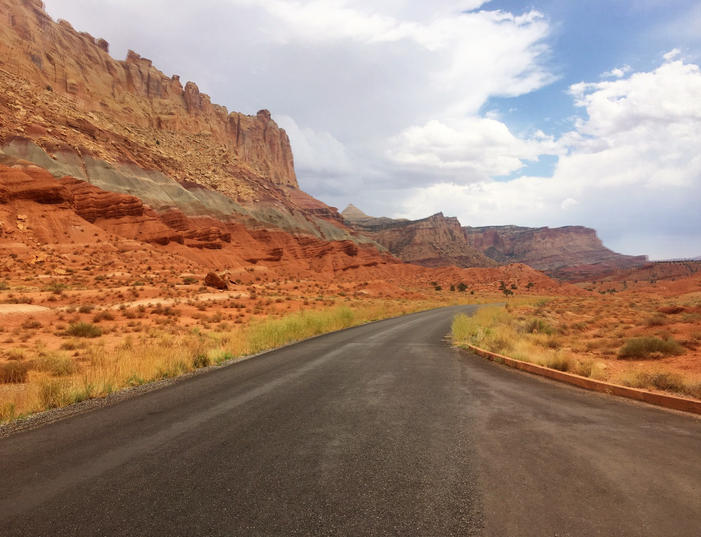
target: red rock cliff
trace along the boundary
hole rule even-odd
[[[529,228],[513,226],[474,227],[462,227],[456,218],[446,217],[441,213],[416,221],[369,217],[352,205],[341,213],[355,229],[386,247],[392,253],[405,261],[432,267],[454,265],[461,267],[488,267],[498,264],[523,263],[554,277],[567,280],[578,280],[599,276],[617,270],[638,266],[646,262],[646,256],[628,256],[616,253],[605,247],[597,236],[595,230],[579,226],[569,226],[558,228]]]
[[[500,263],[524,263],[545,273],[562,279],[575,280],[599,276],[615,270],[626,269],[644,264],[648,259],[644,256],[630,256],[617,253],[605,247],[593,229],[580,226],[568,226],[557,228],[529,228],[513,226],[495,226],[478,228],[467,227],[463,228],[466,241],[472,246]]]
[[[351,204],[342,213],[345,219],[357,230],[376,241],[404,261],[430,267],[455,265],[461,267],[485,267],[496,266],[495,262],[467,243],[459,221],[453,217],[445,217],[441,212],[425,219],[414,221],[369,217]]]
[[[227,111],[226,107],[215,104],[192,81],[183,85],[177,75],[168,77],[153,66],[151,61],[131,51],[123,62],[109,56],[107,42],[76,30],[66,21],[55,22],[47,15],[40,0],[0,0],[0,146],[16,136],[29,138],[45,149],[70,148],[82,154],[87,153],[109,162],[130,162],[147,169],[157,169],[179,181],[192,181],[217,190],[241,201],[255,201],[271,197],[270,188],[298,188],[289,140],[284,130],[279,128],[265,109],[252,116]]]

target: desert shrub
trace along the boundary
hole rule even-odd
[[[546,339],[544,343],[544,347],[555,350],[559,349],[562,347],[562,343],[560,339],[551,336]]]
[[[39,388],[39,399],[43,408],[49,409],[62,407],[67,405],[72,402],[67,384],[63,381],[55,380],[51,380],[41,384]]]
[[[189,276],[183,278],[183,283],[186,285],[190,285],[195,284],[199,282],[198,278]]]
[[[80,346],[76,341],[68,341],[61,344],[60,347],[61,350],[65,350],[72,351],[77,349],[81,347]]]
[[[525,326],[525,331],[532,334],[537,333],[549,335],[552,335],[554,331],[553,327],[543,320],[544,319],[535,318],[528,321]]]
[[[7,281],[2,280],[4,281],[0,281],[0,291],[9,290],[10,288],[9,283],[8,285]]]
[[[648,318],[646,322],[647,326],[651,327],[658,326],[662,326],[666,324],[666,318],[662,315],[653,315],[652,317]]]
[[[698,399],[701,399],[701,383],[695,383],[697,384],[687,385],[685,386],[684,391],[687,395],[694,397]]]
[[[6,356],[8,360],[17,361],[21,361],[25,359],[26,357],[25,351],[22,349],[11,349],[7,351],[6,352]]]
[[[666,372],[649,373],[647,372],[637,372],[625,379],[623,383],[628,386],[636,388],[656,388],[660,390],[671,391],[681,393],[688,391],[688,387],[681,376],[677,374]]]
[[[548,358],[545,363],[546,367],[557,370],[565,372],[570,371],[573,367],[573,363],[568,357],[556,355],[555,356]]]
[[[490,341],[488,346],[491,351],[501,354],[510,351],[513,347],[511,340],[506,337],[502,335],[497,335],[492,337]]]
[[[16,406],[14,402],[4,403],[0,404],[0,422],[9,421],[15,419],[16,415]]]
[[[85,304],[86,305],[81,305],[78,310],[79,313],[86,314],[90,313],[93,311],[94,307],[93,305]]]
[[[685,385],[682,375],[670,373],[657,373],[652,376],[651,382],[653,386],[658,389],[679,392],[684,391]]]
[[[672,339],[663,339],[656,337],[641,337],[630,339],[622,346],[618,353],[619,359],[635,359],[658,358],[674,355],[679,355],[684,353],[684,349],[679,343]]]
[[[591,377],[594,369],[594,364],[592,360],[577,360],[572,368],[572,372],[578,375],[586,377]]]
[[[49,373],[50,375],[58,377],[73,375],[77,370],[76,363],[71,358],[58,354],[48,354],[41,357],[36,361],[35,366],[37,370]]]
[[[21,324],[22,329],[37,329],[42,327],[42,324],[38,321],[34,319],[30,318]]]
[[[17,384],[26,382],[28,376],[29,368],[28,364],[15,361],[0,364],[0,384]]]
[[[98,323],[102,321],[110,321],[114,320],[114,315],[108,311],[101,311],[96,314],[93,318],[93,323]]]
[[[98,327],[93,324],[84,322],[77,322],[69,325],[65,333],[70,336],[86,338],[96,338],[102,336],[102,330]]]
[[[46,286],[46,290],[51,292],[55,294],[62,294],[64,290],[65,290],[69,287],[65,284],[60,282],[53,282]]]
[[[211,365],[211,361],[209,357],[206,353],[197,353],[194,358],[192,364],[193,368],[197,369],[207,367]]]

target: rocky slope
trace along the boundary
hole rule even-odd
[[[250,117],[213,103],[193,82],[182,83],[177,75],[167,76],[154,67],[150,61],[131,51],[123,62],[109,56],[109,43],[73,29],[67,21],[54,22],[45,12],[41,0],[0,0],[0,154],[33,162],[57,176],[68,175],[91,182],[102,189],[135,195],[156,209],[177,208],[191,215],[213,214],[256,222],[333,239],[348,238],[336,210],[299,191],[289,140],[284,130],[279,128],[265,109]]]
[[[329,241],[306,235],[292,235],[280,230],[249,228],[237,222],[226,222],[210,217],[190,217],[176,209],[162,212],[155,211],[133,196],[105,191],[83,181],[70,177],[56,178],[42,168],[28,164],[16,164],[11,167],[0,165],[0,258],[20,258],[27,262],[54,263],[60,265],[60,255],[48,256],[47,252],[70,250],[78,255],[83,251],[100,251],[107,256],[138,247],[151,252],[154,262],[169,263],[166,258],[186,260],[193,267],[205,270],[227,271],[232,274],[262,277],[322,277],[333,278],[336,273],[386,265],[397,265],[399,261],[369,245],[359,245],[349,240]]]
[[[528,266],[517,264],[501,267],[467,269],[455,267],[428,268],[404,263],[371,245],[357,244],[349,240],[329,241],[306,235],[293,235],[280,230],[250,228],[236,222],[226,222],[210,217],[191,217],[175,209],[158,213],[133,196],[105,191],[84,181],[69,177],[55,178],[45,170],[28,163],[17,163],[12,166],[0,165],[0,281],[38,274],[47,281],[68,274],[83,274],[87,279],[103,272],[138,272],[148,266],[149,271],[186,271],[200,276],[215,270],[229,282],[315,281],[326,284],[360,283],[364,291],[374,296],[403,296],[411,298],[419,290],[433,294],[441,286],[445,292],[464,283],[468,292],[499,294],[501,280],[520,294],[582,294],[575,286],[560,284]],[[126,256],[134,254],[140,259],[140,267],[125,265]],[[91,288],[87,280],[82,285]]]
[[[570,226],[558,228],[529,228],[513,226],[478,227],[462,227],[457,219],[439,213],[425,219],[413,221],[369,217],[352,205],[341,213],[348,223],[359,232],[366,235],[384,246],[392,253],[405,261],[433,267],[452,265],[463,267],[484,267],[514,263],[523,263],[556,278],[574,281],[587,279],[621,269],[628,269],[644,264],[647,260],[645,256],[628,256],[615,253],[604,246],[593,229],[577,226]]]
[[[631,256],[619,254],[605,247],[593,229],[580,226],[568,226],[557,228],[530,228],[514,226],[495,226],[493,227],[463,227],[464,234],[468,243],[501,264],[517,262],[526,264],[559,279],[572,280],[584,280],[614,271],[638,266],[647,262],[646,256]]]
[[[369,217],[351,204],[341,213],[345,220],[356,230],[387,248],[392,253],[404,261],[430,267],[435,267],[453,265],[461,267],[488,267],[498,265],[495,261],[489,258],[467,243],[459,221],[455,218],[446,217],[441,213],[416,221]]]
[[[109,56],[109,43],[73,29],[67,21],[52,21],[39,0],[0,0],[0,258],[10,263],[1,269],[14,276],[18,267],[50,266],[58,270],[70,254],[77,264],[90,257],[103,268],[123,265],[122,253],[134,251],[149,265],[225,272],[240,280],[299,278],[332,281],[378,282],[378,294],[393,288],[400,294],[419,284],[434,292],[435,282],[472,282],[475,291],[492,291],[497,281],[514,279],[513,285],[535,283],[523,292],[580,291],[563,287],[524,265],[473,272],[453,268],[436,271],[400,263],[398,259],[379,250],[373,241],[348,227],[337,211],[299,190],[288,137],[264,109],[251,117],[215,104],[191,82],[183,84],[177,75],[167,76],[133,51],[121,62]],[[462,265],[495,264],[478,252],[452,243],[462,235],[458,222],[446,219],[440,247],[430,244],[436,222],[413,225],[412,238],[407,244],[397,235],[402,251],[428,265],[440,265],[445,258]]]

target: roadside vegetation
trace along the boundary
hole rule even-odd
[[[455,303],[444,300],[379,300],[368,299],[353,303],[300,311],[278,316],[263,316],[244,323],[227,323],[219,311],[187,329],[176,324],[170,315],[171,324],[151,325],[124,336],[117,345],[107,347],[101,339],[102,330],[91,323],[73,323],[61,335],[66,339],[59,350],[35,349],[16,349],[6,354],[7,361],[0,364],[0,421],[11,421],[39,411],[61,407],[93,398],[104,397],[121,389],[179,376],[212,365],[218,365],[319,335],[377,320]]]
[[[601,303],[588,298],[564,299],[513,300],[504,307],[484,307],[473,316],[457,315],[452,326],[452,340],[457,347],[471,345],[512,358],[590,378],[637,388],[667,391],[679,395],[701,399],[701,371],[697,350],[701,342],[696,315],[679,316],[698,306],[695,301],[675,309],[654,303],[608,303],[609,311],[601,307]],[[659,313],[666,310],[675,314]]]

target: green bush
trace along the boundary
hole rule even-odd
[[[635,359],[658,358],[674,355],[679,355],[684,353],[684,349],[679,343],[672,339],[666,340],[655,337],[641,337],[628,340],[620,349],[618,355],[619,359]]]
[[[66,335],[77,337],[88,338],[96,338],[102,336],[102,330],[98,327],[93,324],[85,322],[76,322],[78,323],[73,323],[68,327],[66,331]]]

